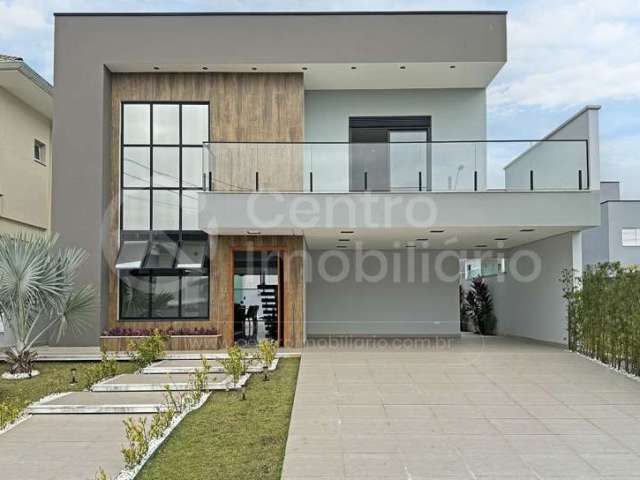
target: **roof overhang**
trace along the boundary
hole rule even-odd
[[[69,29],[77,34],[78,42],[91,37],[95,42],[95,32],[100,32],[100,38],[109,39],[109,45],[101,49],[99,61],[113,72],[202,72],[204,66],[208,72],[304,72],[306,89],[469,88],[485,88],[506,62],[506,12],[328,12],[322,13],[184,14],[163,14],[57,15],[55,29]]]
[[[52,120],[53,112],[53,105],[52,86],[41,77],[26,64],[23,62],[0,62],[0,86],[31,107],[48,118]]]

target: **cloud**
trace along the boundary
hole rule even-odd
[[[44,11],[26,3],[6,2],[0,2],[0,17],[2,20],[2,27],[0,30],[0,38],[10,38],[18,34],[27,34],[34,31],[43,30],[47,28],[47,23]]]
[[[524,8],[514,10],[508,21],[509,47],[510,57],[507,65],[489,90],[488,98],[492,109],[520,107],[536,107],[544,109],[565,109],[588,103],[597,103],[601,101],[635,100],[640,99],[640,50],[637,46],[640,36],[640,2],[625,0],[598,1],[592,0],[559,3],[546,0],[527,2]]]

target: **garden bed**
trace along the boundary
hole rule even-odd
[[[221,348],[221,335],[170,335],[165,345],[165,350],[170,351],[196,351],[217,350]],[[131,351],[129,343],[140,341],[148,337],[142,336],[100,336],[100,348],[110,352],[118,352]]]

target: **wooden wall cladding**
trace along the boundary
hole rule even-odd
[[[115,260],[119,243],[120,104],[124,101],[205,101],[210,103],[211,139],[217,141],[244,142],[300,142],[304,140],[304,89],[302,73],[112,73],[111,78],[112,103],[111,108],[111,207],[110,214],[109,254],[111,261]],[[261,182],[266,188],[278,190],[299,190],[302,186],[302,147],[290,147],[286,155],[282,153],[283,147],[279,151],[265,149],[265,154],[260,156]],[[249,156],[235,154],[221,155],[217,175],[222,183],[255,186],[255,170],[248,169],[258,165],[258,155],[254,164]],[[118,321],[117,286],[117,274],[110,268],[109,291],[108,326],[115,327]],[[145,327],[167,328],[172,322],[168,321],[144,322]],[[212,327],[212,322],[200,322],[199,326]],[[237,157],[243,157],[237,163]],[[181,321],[182,326],[188,324]]]
[[[210,307],[211,321],[218,332],[222,334],[224,344],[229,346],[233,341],[233,251],[254,250],[280,251],[283,259],[284,279],[284,296],[281,300],[281,313],[283,317],[283,335],[285,347],[298,348],[303,346],[304,290],[304,241],[302,236],[211,236],[210,241],[210,254],[212,269],[210,288],[210,296],[212,303]]]

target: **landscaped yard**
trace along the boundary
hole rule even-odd
[[[280,479],[300,359],[281,359],[270,381],[264,382],[261,375],[252,375],[246,389],[246,401],[241,401],[237,392],[215,392],[201,408],[187,416],[142,470],[137,480],[152,480],[176,478],[181,480],[212,479],[275,480]]]
[[[23,407],[50,394],[62,392],[82,390],[87,369],[96,362],[39,362],[34,365],[41,374],[30,379],[18,380],[7,380],[0,378],[0,403],[9,402],[14,405],[20,403]],[[136,367],[133,362],[118,362],[118,373],[129,373],[135,371]],[[76,378],[79,383],[71,384],[71,368],[76,368]],[[0,375],[8,370],[8,365],[0,362]]]

